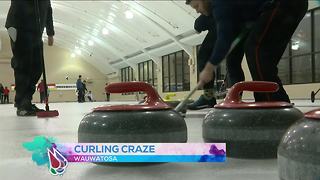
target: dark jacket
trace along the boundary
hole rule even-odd
[[[197,63],[199,71],[202,71],[208,61],[210,56],[212,53],[215,41],[216,41],[216,26],[215,21],[213,16],[209,16],[201,15],[195,20],[194,27],[194,28],[199,34],[200,32],[208,30],[208,32],[202,43],[197,55],[197,57],[198,63]]]
[[[244,27],[253,22],[257,20],[264,8],[265,7],[272,3],[272,0],[212,0],[212,13],[215,19],[217,27],[217,39],[214,50],[209,60],[212,64],[217,65],[224,59],[228,52],[232,43],[235,39],[241,32]]]
[[[82,79],[77,79],[76,84],[77,90],[81,90],[82,92],[83,88],[83,84],[81,80]]]
[[[215,21],[213,16],[209,16],[201,15],[195,20],[194,25],[194,29],[199,33],[203,32],[201,31],[205,31],[207,30],[211,32],[216,33],[216,26]]]
[[[41,35],[43,31],[46,26],[47,35],[52,36],[55,34],[53,25],[52,10],[50,0],[11,0],[11,5],[8,13],[5,27],[7,28],[12,27],[26,31],[37,32],[39,31],[38,23],[36,20],[36,14],[35,1],[38,1],[39,7],[41,30]]]
[[[4,87],[2,86],[0,86],[0,94],[3,94],[4,92]],[[1,97],[0,96],[0,98],[1,98]]]

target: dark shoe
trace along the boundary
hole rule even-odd
[[[17,112],[17,116],[36,116],[36,112],[32,110],[27,110],[22,108],[18,108],[16,114]]]
[[[190,110],[199,110],[201,109],[213,107],[216,103],[216,99],[215,98],[207,99],[203,96],[205,95],[201,95],[199,98],[199,99],[194,102],[190,104],[188,104],[187,108]]]
[[[32,104],[32,110],[36,112],[41,112],[46,110],[38,108],[35,104]]]

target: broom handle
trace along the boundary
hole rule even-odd
[[[44,86],[45,98],[45,107],[46,111],[49,111],[48,98],[48,91],[46,77],[45,66],[43,54],[43,43],[40,48],[40,50],[39,54],[42,67],[43,75],[42,73]],[[39,34],[40,38],[42,38],[41,29],[41,24],[40,13],[39,4],[38,0],[34,0],[36,19],[37,25],[39,29]]]
[[[196,91],[201,85],[200,81],[185,98],[185,99],[178,104],[174,110],[178,112],[185,106],[188,100]]]
[[[198,82],[198,83],[190,93],[186,96],[184,100],[179,103],[174,110],[178,112],[185,106],[188,100],[196,91],[203,83],[202,82]],[[228,57],[228,56],[231,52],[239,43],[243,38],[249,31],[246,27],[245,30],[242,31],[236,38],[232,43],[224,59]]]

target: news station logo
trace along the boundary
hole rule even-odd
[[[52,175],[56,176],[57,175],[62,175],[65,171],[68,164],[68,163],[67,159],[55,148],[53,147],[50,149],[48,149],[48,154],[50,165],[49,171]]]

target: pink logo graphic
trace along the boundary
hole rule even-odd
[[[61,175],[65,172],[66,166],[67,168],[68,163],[67,159],[56,149],[53,146],[51,149],[47,149],[48,153],[48,155],[50,163],[50,168],[49,170],[51,174],[55,176],[56,175]]]

